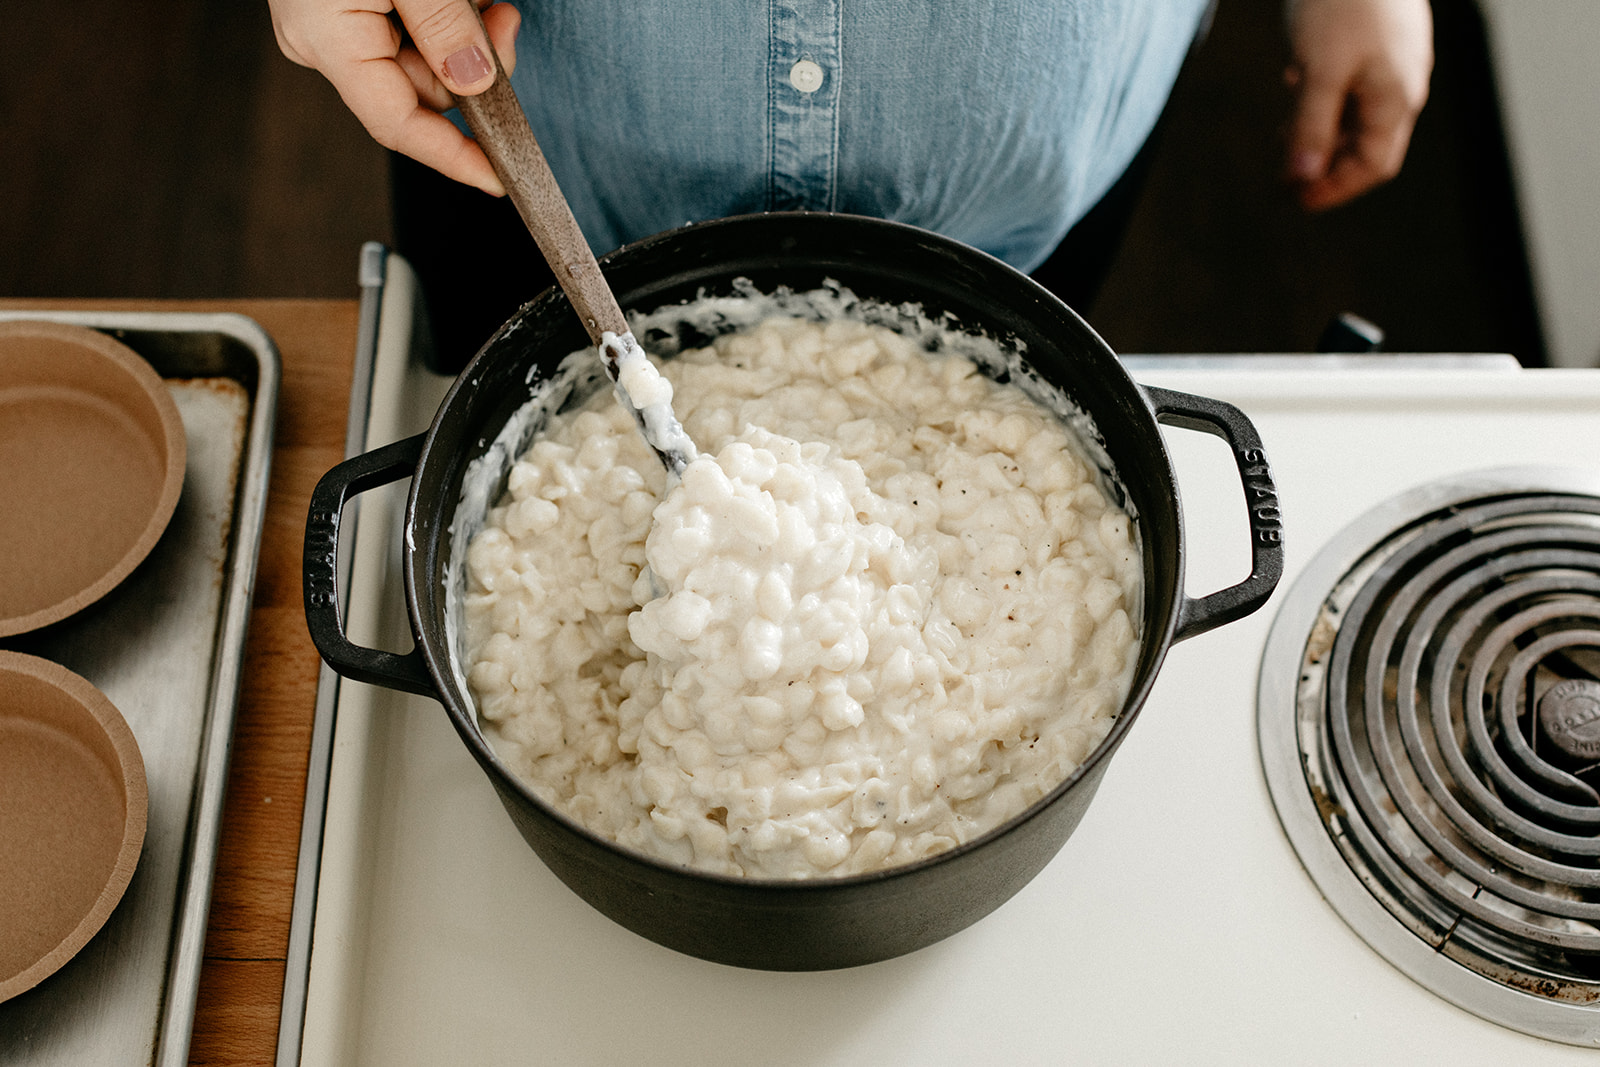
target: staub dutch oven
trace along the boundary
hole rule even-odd
[[[736,279],[748,279],[759,291],[816,289],[831,280],[874,302],[919,305],[928,316],[1018,345],[1031,369],[1093,419],[1115,485],[1135,519],[1144,561],[1141,650],[1132,690],[1110,733],[1069,778],[1028,810],[974,841],[919,862],[867,875],[783,881],[709,875],[648,857],[594,836],[543,803],[500,762],[480,731],[472,700],[461,684],[446,604],[454,524],[465,472],[486,451],[537,382],[589,342],[561,291],[552,288],[525,306],[489,340],[454,383],[428,432],[348,460],[327,473],[314,493],[307,527],[304,588],[310,631],[324,659],[346,677],[438,698],[531,848],[579,896],[622,925],[673,949],[726,964],[776,970],[824,970],[887,959],[931,944],[968,926],[1010,898],[1056,855],[1083,815],[1112,757],[1133,724],[1171,644],[1243,617],[1266,602],[1282,573],[1281,525],[1274,487],[1257,433],[1239,410],[1218,401],[1135,384],[1108,347],[1075,313],[1023,274],[967,246],[903,224],[813,212],[746,216],[687,226],[620,249],[599,261],[624,310],[640,312],[735,290]],[[405,592],[416,647],[406,655],[356,646],[346,637],[337,607],[335,558],[341,508],[350,496],[405,478],[412,479],[401,533]],[[1208,432],[1226,439],[1236,459],[1250,516],[1252,572],[1241,584],[1195,599],[1184,594],[1184,538],[1175,475],[1158,424]]]

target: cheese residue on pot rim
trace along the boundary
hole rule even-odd
[[[602,395],[552,420],[510,469],[506,491],[467,548],[464,651],[470,688],[495,752],[546,801],[595,833],[671,862],[722,873],[781,878],[858,873],[911,862],[974,838],[1024,810],[1064,780],[1105,736],[1127,697],[1135,667],[1142,564],[1128,516],[1107,498],[1064,423],[1015,388],[990,382],[964,356],[927,353],[892,329],[851,320],[820,323],[780,315],[663,363],[679,419],[703,450],[674,488],[623,410]]]

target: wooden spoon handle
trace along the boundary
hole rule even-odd
[[[542,253],[596,345],[606,331],[622,336],[630,329],[536,141],[520,103],[496,55],[493,59],[497,80],[482,94],[457,98],[457,104],[473,134],[487,156]]]

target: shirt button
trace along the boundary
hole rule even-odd
[[[818,90],[822,85],[824,78],[824,72],[818,64],[810,60],[801,60],[794,64],[789,73],[789,79],[793,87],[800,92],[809,94]]]

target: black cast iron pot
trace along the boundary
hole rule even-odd
[[[599,261],[625,310],[642,311],[733,290],[734,279],[749,279],[760,291],[813,289],[831,279],[876,302],[919,304],[928,314],[1019,344],[1032,370],[1067,394],[1094,422],[1137,527],[1144,558],[1144,597],[1137,673],[1129,697],[1110,733],[1073,774],[1033,807],[977,840],[914,864],[865,875],[795,881],[758,880],[706,874],[651,858],[597,838],[545,805],[498,760],[479,730],[472,701],[460,686],[447,631],[444,580],[451,554],[452,525],[466,467],[486,449],[528,395],[528,382],[549,376],[562,358],[589,343],[563,294],[552,288],[521,309],[479,352],[452,387],[428,432],[344,462],[325,475],[312,498],[306,541],[305,597],[310,631],[324,659],[346,677],[438,698],[530,846],[568,886],[603,913],[643,936],[685,953],[733,965],[778,970],[830,969],[887,959],[933,943],[971,924],[1006,901],[1051,860],[1078,824],[1110,761],[1133,723],[1170,645],[1251,613],[1269,598],[1282,572],[1281,526],[1275,492],[1258,436],[1242,412],[1218,401],[1135,384],[1100,337],[1060,301],[1016,270],[965,245],[904,225],[848,216],[797,213],[748,216],[689,226],[623,248]],[[410,476],[402,546],[406,600],[417,647],[405,655],[360,647],[348,641],[338,614],[335,561],[340,511],[349,496]],[[1242,583],[1198,599],[1184,595],[1184,540],[1175,475],[1157,423],[1217,434],[1233,448],[1250,513],[1252,572]]]

